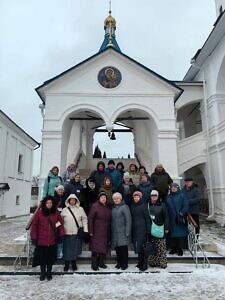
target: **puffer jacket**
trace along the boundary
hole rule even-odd
[[[43,191],[43,198],[47,196],[48,195],[54,196],[55,191],[55,187],[60,186],[58,185],[63,185],[62,178],[60,176],[56,175],[55,175],[50,171],[47,178],[45,179]]]
[[[36,241],[37,245],[40,246],[51,246],[57,244],[57,236],[61,237],[65,235],[64,227],[63,225],[63,221],[58,211],[54,213],[50,213],[49,216],[45,215],[42,210],[41,208],[35,215],[33,221],[32,220],[31,235],[31,240]],[[52,227],[50,224],[48,220],[48,218],[49,218],[52,224]],[[52,229],[55,228],[55,230]]]
[[[115,205],[112,209],[111,229],[112,231],[112,241],[111,239],[112,246],[116,247],[128,245],[131,241],[131,216],[129,207],[127,206],[123,200],[122,200],[120,204],[119,205]]]
[[[78,230],[77,226],[73,217],[71,213],[68,208],[69,206],[73,213],[78,223],[79,227],[83,227],[84,231],[87,232],[88,232],[87,216],[84,211],[84,210],[80,205],[79,199],[74,206],[69,205],[69,203],[67,199],[65,203],[66,206],[62,211],[61,215],[63,219],[64,223],[64,226],[66,235],[73,235],[77,234]]]

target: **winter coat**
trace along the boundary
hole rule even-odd
[[[78,200],[74,206],[69,205],[68,199],[65,204],[66,204],[66,206],[62,211],[61,215],[63,219],[64,223],[64,226],[66,235],[76,235],[78,230],[77,226],[73,217],[71,213],[68,208],[69,206],[73,213],[78,223],[79,227],[83,227],[84,231],[87,232],[88,232],[87,220],[87,216],[85,213],[83,208],[81,206],[80,208],[80,203]]]
[[[134,246],[134,250],[136,254],[142,251],[142,247],[145,242],[146,242],[147,236],[150,226],[150,219],[147,207],[147,204],[143,201],[141,200],[137,203],[133,202],[130,208],[132,220],[132,241]]]
[[[111,243],[113,247],[118,247],[122,246],[129,245],[129,244],[131,240],[131,216],[129,207],[127,206],[123,200],[122,200],[120,204],[119,205],[115,205],[112,209],[111,230],[112,234]]]
[[[94,189],[92,189],[88,186],[88,182],[89,178],[87,179],[86,180],[86,188],[83,189],[81,195],[80,201],[80,205],[84,208],[86,214],[88,215],[91,205],[95,202],[96,202],[98,194],[98,187],[97,189],[96,185]]]
[[[159,196],[161,197],[165,197],[167,195],[169,188],[169,186],[173,181],[167,172],[166,173],[164,169],[163,168],[162,172],[158,172],[155,168],[155,172],[151,174],[151,180],[153,184],[155,189],[159,192]]]
[[[67,183],[71,182],[69,181],[72,180],[77,173],[79,173],[79,169],[77,168],[72,169],[72,170],[69,168],[67,168],[62,174],[62,178],[63,182]]]
[[[112,185],[114,190],[117,191],[118,191],[121,185],[122,181],[122,176],[120,172],[116,169],[115,168],[113,169],[106,168],[105,170],[108,176],[109,175],[111,177],[112,181]]]
[[[57,236],[61,237],[65,235],[65,233],[62,219],[59,212],[57,211],[54,213],[50,213],[49,216],[43,213],[42,209],[38,209],[40,210],[36,213],[32,222],[31,233],[31,240],[35,241],[38,247],[39,246],[51,246],[57,244]],[[52,226],[50,224],[48,220],[48,218],[49,218],[52,224]],[[55,230],[54,232],[53,227],[54,225]]]
[[[138,186],[140,182],[140,177],[139,173],[129,171],[129,174],[130,178],[135,186]]]
[[[83,189],[83,185],[79,182],[76,182],[73,178],[69,183],[65,185],[65,193],[67,196],[67,197],[71,194],[75,194],[78,198],[80,201],[81,194]]]
[[[143,196],[142,195],[142,200],[146,202],[147,203],[148,203],[150,198],[150,194],[153,189],[154,188],[152,182],[150,181],[146,181],[148,182],[142,182],[137,186],[137,190],[141,192]]]
[[[157,225],[159,226],[164,225],[164,231],[169,230],[169,217],[167,209],[166,204],[161,202],[159,199],[156,203],[157,204],[154,204],[150,201],[149,200],[148,206],[148,210],[150,218],[150,222],[152,223],[152,221]],[[151,234],[151,226],[149,229],[149,233]],[[163,238],[165,238],[165,233],[164,236]]]
[[[45,179],[43,191],[43,198],[47,196],[48,195],[54,196],[55,188],[60,185],[63,185],[62,178],[60,176],[56,175],[55,175],[50,171],[47,178]]]
[[[188,199],[189,207],[189,213],[198,215],[199,213],[199,208],[201,197],[200,191],[199,188],[193,185],[192,186],[191,188],[184,187],[182,190],[182,191],[187,199]]]
[[[183,214],[183,215],[187,214],[188,210],[188,201],[180,190],[179,190],[175,193],[170,193],[167,197],[166,201],[166,205],[168,210],[170,223],[170,235],[172,238],[177,237],[186,237],[188,234],[188,230],[187,225],[180,225],[176,223],[176,216],[179,212]]]
[[[130,206],[132,204],[133,200],[133,194],[136,190],[136,186],[132,183],[129,183],[129,185],[122,184],[119,190],[120,194],[121,193],[124,200],[127,205]],[[128,190],[125,189],[126,186],[128,186]]]
[[[90,175],[90,177],[94,178],[94,179],[96,183],[96,188],[99,189],[103,183],[104,179],[107,174],[104,167],[103,171],[101,171],[100,172],[99,167],[100,164],[104,165],[104,162],[99,161],[97,165],[97,169],[93,171]]]
[[[88,218],[88,230],[89,234],[93,234],[94,235],[90,237],[90,250],[97,253],[106,254],[107,252],[108,244],[110,240],[110,231],[111,215],[111,211],[108,207],[103,205],[98,201],[91,206],[91,207]]]
[[[54,195],[54,199],[57,204],[55,205],[60,208],[64,208],[65,206],[65,201],[67,197],[65,193],[65,191],[62,196],[58,196],[60,195],[55,191]]]

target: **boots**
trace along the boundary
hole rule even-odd
[[[72,270],[74,271],[78,270],[77,269],[76,261],[74,260],[72,261],[71,262]]]
[[[138,262],[136,266],[135,267],[139,268],[139,270],[142,265],[142,256],[140,252],[138,254]]]
[[[139,269],[140,271],[144,271],[148,269],[148,256],[146,256],[144,252],[141,252],[140,255],[140,265]]]
[[[91,261],[91,268],[95,271],[99,270],[98,265],[98,257],[96,256],[92,256]]]
[[[52,265],[47,265],[47,279],[48,281],[52,280]]]
[[[70,261],[69,263],[69,261],[65,261],[64,272],[68,272],[69,268]]]
[[[40,267],[41,271],[40,277],[40,281],[44,281],[46,277],[46,266],[45,265],[41,265]]]
[[[106,269],[107,267],[104,262],[105,255],[103,254],[99,254],[99,262],[98,266],[101,268]]]

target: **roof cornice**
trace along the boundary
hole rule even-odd
[[[202,48],[198,50],[196,54],[193,58],[192,60],[192,64],[184,77],[183,81],[192,81],[196,76],[200,70],[206,60],[212,53],[220,42],[222,38],[225,34],[225,11],[223,11],[223,12],[218,18],[214,25],[214,27],[210,33],[204,44]]]

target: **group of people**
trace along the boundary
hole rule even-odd
[[[129,169],[126,173],[123,164],[119,162],[115,168],[114,160],[109,160],[107,169],[103,161],[99,161],[96,168],[86,180],[86,186],[81,185],[79,172],[74,164],[69,165],[67,169],[60,178],[58,166],[53,167],[50,171],[44,185],[43,199],[40,207],[33,217],[31,231],[31,239],[36,246],[33,261],[33,266],[40,265],[41,271],[40,280],[52,278],[52,266],[57,258],[57,244],[63,244],[64,272],[69,271],[70,265],[73,271],[77,270],[76,260],[82,251],[83,236],[89,237],[89,245],[91,253],[91,266],[94,271],[107,267],[104,260],[110,248],[115,249],[117,262],[115,268],[123,270],[128,269],[128,246],[132,243],[135,252],[138,256],[137,268],[141,271],[145,271],[148,266],[166,268],[167,264],[166,252],[168,247],[171,254],[183,255],[183,251],[188,233],[186,217],[190,213],[197,224],[197,233],[199,233],[199,210],[200,194],[199,190],[190,177],[185,178],[185,186],[181,189],[171,178],[161,164],[157,165],[154,172],[150,175],[146,172],[146,168],[142,166],[138,169],[134,163],[130,164]]]

